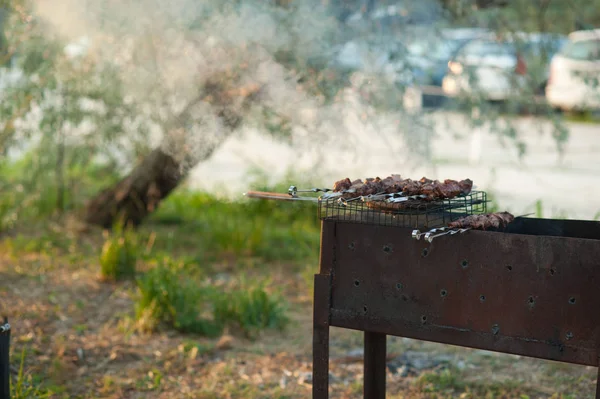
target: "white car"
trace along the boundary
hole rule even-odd
[[[555,37],[550,35],[517,33],[502,39],[490,38],[473,40],[463,47],[458,53],[448,64],[448,74],[443,78],[442,86],[444,93],[450,97],[466,94],[488,100],[502,101],[518,95],[524,91],[542,92],[546,84],[548,73],[548,59],[560,48],[564,41],[560,36]],[[545,57],[539,49],[543,48],[546,52]]]
[[[600,29],[585,31],[577,31],[570,34],[566,45],[553,57],[550,67],[550,78],[545,92],[547,101],[551,107],[563,110],[575,110],[596,109],[600,108],[600,90],[598,82],[600,78]]]
[[[442,86],[444,93],[451,98],[462,94],[479,95],[488,100],[504,100],[509,97],[515,86],[520,86],[524,80],[524,70],[520,65],[510,46],[505,43],[492,39],[474,40],[466,45],[448,65],[448,74],[443,78]]]

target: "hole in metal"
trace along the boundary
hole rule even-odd
[[[467,260],[463,260],[461,263],[461,267],[463,268],[467,268],[468,266],[468,262]]]
[[[354,284],[357,288],[360,284],[360,281],[359,280],[355,280],[354,283]]]
[[[497,335],[499,333],[500,329],[499,325],[497,324],[495,324],[493,325],[491,330],[494,335]]]
[[[574,336],[572,332],[570,332],[570,331],[566,333],[566,338],[567,340],[571,340],[573,337]]]
[[[398,291],[402,290],[403,286],[401,283],[397,283],[396,286],[396,288]]]
[[[480,295],[479,299],[481,303],[485,302],[486,298],[485,295]]]
[[[422,314],[421,319],[422,323],[425,323],[427,320],[427,316],[423,315]]]
[[[387,253],[388,253],[392,252],[392,247],[390,245],[386,245],[383,247],[383,251]]]
[[[532,304],[536,302],[535,301],[533,297],[534,296],[529,296],[528,301],[531,305]]]
[[[440,296],[443,297],[447,296],[447,291],[446,289],[442,289],[440,292]]]
[[[555,274],[555,270],[556,269],[552,268],[549,270],[550,274],[550,275],[554,275]]]
[[[507,267],[508,271],[512,271],[513,267],[509,265]]]
[[[422,251],[422,256],[425,257],[427,256],[429,251],[427,250],[429,249],[425,248]]]
[[[570,297],[569,299],[569,303],[571,304],[575,304],[576,303],[576,299],[574,297]]]
[[[367,308],[366,304],[363,308],[363,309],[366,314],[367,310]]]
[[[356,243],[352,242],[348,245],[348,247],[350,250],[354,250],[355,248],[355,244]]]

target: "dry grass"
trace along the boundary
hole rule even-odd
[[[135,285],[132,281],[105,283],[99,277],[98,257],[88,256],[74,249],[58,252],[19,250],[0,245],[0,312],[7,314],[14,329],[12,360],[16,367],[21,350],[26,349],[25,371],[55,398],[305,398],[311,395],[311,302],[307,280],[295,265],[273,263],[255,270],[257,274],[269,274],[276,286],[283,287],[291,306],[292,325],[283,332],[265,331],[255,340],[248,340],[236,331],[226,331],[224,336],[212,339],[165,330],[150,335],[137,332],[133,318]],[[444,358],[433,369],[388,373],[388,398],[593,398],[596,369],[496,354],[399,338],[389,338],[389,353],[400,354],[413,351],[431,359]],[[362,348],[362,334],[352,331],[332,329],[331,357],[331,398],[362,398],[362,366],[360,356],[348,356],[349,352]],[[233,258],[211,264],[212,273],[234,272],[240,268]],[[88,245],[100,247],[100,241],[88,237]]]

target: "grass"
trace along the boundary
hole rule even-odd
[[[416,386],[423,392],[453,396],[458,394],[461,399],[480,399],[511,398],[527,399],[530,397],[526,392],[531,391],[514,380],[508,380],[496,382],[490,382],[468,381],[462,373],[456,369],[451,367],[438,372],[428,371],[419,376],[415,382]]]
[[[319,225],[316,215],[316,209],[313,204],[295,203],[283,203],[272,201],[248,200],[237,203],[221,199],[209,194],[182,191],[169,197],[150,221],[151,226],[159,230],[168,230],[170,226],[176,225],[182,234],[189,233],[187,243],[197,251],[217,253],[228,253],[236,256],[259,257],[266,261],[282,260],[286,261],[303,259],[316,256],[319,239]],[[161,248],[168,251],[173,249],[172,245]]]
[[[233,290],[221,292],[215,297],[214,310],[215,320],[221,325],[232,324],[234,328],[238,328],[247,336],[252,337],[264,329],[275,329],[282,330],[288,325],[289,319],[286,314],[288,305],[285,298],[278,293],[269,293],[263,281],[247,281],[243,279],[240,285]]]
[[[569,112],[565,113],[565,119],[568,121],[582,123],[596,124],[600,122],[600,118],[598,112],[585,111],[583,112]]]
[[[21,353],[18,372],[14,380],[10,382],[10,394],[12,399],[41,399],[57,397],[61,393],[62,389],[40,388],[40,378],[24,372],[26,351],[24,347]]]
[[[147,272],[138,282],[138,298],[135,303],[135,317],[140,327],[145,331],[153,332],[162,324],[182,332],[196,333],[211,336],[217,336],[220,332],[220,328],[214,321],[203,317],[204,310],[203,306],[207,304],[212,293],[207,291],[206,287],[195,287],[192,282],[183,275],[164,265],[159,266]]]
[[[105,231],[105,241],[103,245],[99,260],[100,264],[101,275],[104,280],[111,281],[116,281],[134,277],[136,273],[136,265],[138,257],[139,246],[135,232],[129,227],[125,227],[120,223],[116,223],[111,232]]]
[[[265,281],[248,280],[241,278],[240,282],[231,287],[214,285],[198,276],[192,276],[177,269],[177,265],[161,263],[138,280],[138,298],[135,304],[136,319],[142,330],[151,332],[163,325],[185,333],[194,333],[214,337],[220,335],[226,327],[237,329],[248,337],[256,337],[263,329],[284,329],[288,322],[286,301],[277,293],[270,292]]]

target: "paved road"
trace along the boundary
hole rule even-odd
[[[309,177],[315,170],[314,165],[318,162],[319,167],[311,180],[316,185],[330,186],[332,181],[348,176],[352,178],[398,173],[415,178],[425,175],[437,178],[471,178],[479,188],[494,192],[502,207],[516,213],[532,213],[536,201],[542,199],[545,217],[565,214],[570,218],[592,219],[600,209],[600,152],[600,125],[569,123],[570,138],[566,146],[564,156],[560,159],[552,136],[550,123],[540,118],[524,117],[517,121],[517,130],[528,146],[528,152],[522,163],[518,158],[516,148],[508,142],[506,147],[500,146],[497,136],[487,128],[468,129],[461,115],[438,112],[431,117],[436,124],[435,137],[428,139],[426,130],[410,125],[405,128],[431,143],[433,164],[416,165],[408,160],[404,150],[390,147],[402,147],[402,141],[391,134],[380,135],[381,125],[390,129],[390,121],[380,124],[379,129],[362,124],[356,119],[348,121],[345,126],[339,126],[335,131],[345,133],[326,137],[320,147],[332,146],[325,151],[327,157],[320,159],[317,151],[305,153],[267,139],[249,131],[246,137],[233,139],[220,149],[211,160],[195,168],[190,180],[192,186],[210,189],[234,196],[240,195],[247,187],[248,180],[245,175],[251,167],[257,167],[271,172],[275,180],[281,178],[289,167]],[[360,149],[350,156],[339,146],[351,140],[353,148]],[[454,137],[459,131],[464,138]]]

